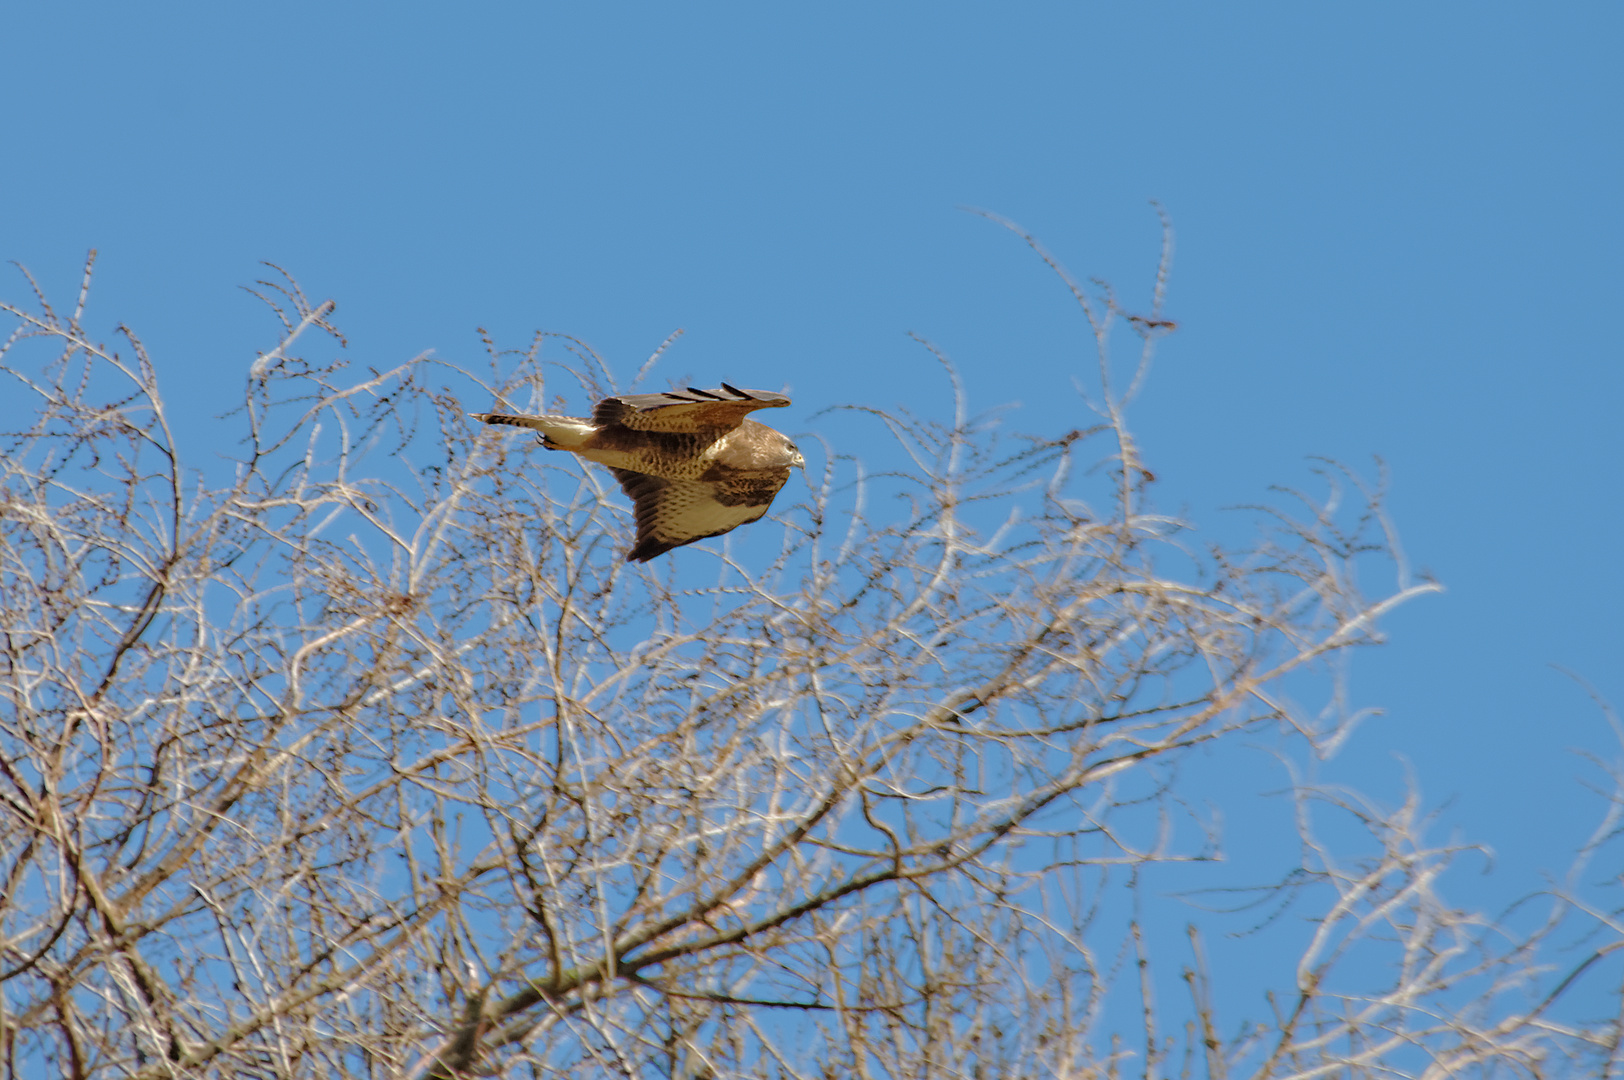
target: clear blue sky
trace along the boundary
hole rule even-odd
[[[1392,793],[1408,757],[1446,824],[1501,851],[1501,865],[1463,905],[1519,894],[1586,836],[1599,805],[1577,785],[1576,746],[1616,756],[1597,710],[1551,663],[1575,669],[1624,706],[1620,468],[1624,373],[1616,315],[1624,288],[1624,6],[1209,4],[440,5],[139,5],[12,5],[0,78],[7,117],[0,171],[0,256],[27,264],[61,302],[71,297],[85,248],[102,251],[89,325],[104,339],[121,320],[143,335],[175,397],[207,416],[225,409],[272,324],[240,286],[277,261],[318,297],[333,297],[357,362],[393,365],[423,350],[473,360],[477,325],[516,345],[540,328],[585,338],[628,375],[673,328],[688,330],[665,369],[675,376],[790,389],[804,413],[849,400],[946,408],[945,389],[907,330],[929,337],[958,361],[978,406],[1019,403],[1009,426],[1051,432],[1078,411],[1069,382],[1086,344],[1063,289],[1016,239],[956,206],[985,206],[1034,230],[1078,277],[1103,276],[1140,304],[1156,257],[1158,198],[1178,228],[1169,314],[1180,322],[1135,413],[1162,506],[1208,522],[1219,507],[1261,500],[1270,484],[1309,484],[1310,454],[1392,466],[1393,510],[1411,557],[1450,589],[1392,619],[1390,647],[1358,657],[1358,701],[1385,707],[1338,764],[1342,779]],[[26,297],[15,275],[0,296]]]

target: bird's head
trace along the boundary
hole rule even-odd
[[[800,469],[804,472],[806,463],[804,457],[794,442],[785,437],[783,443],[788,455],[790,467]]]

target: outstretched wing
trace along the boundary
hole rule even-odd
[[[748,414],[756,409],[783,407],[791,404],[790,399],[782,394],[757,390],[741,390],[724,383],[719,389],[691,389],[652,394],[622,395],[604,399],[597,404],[592,421],[602,427],[621,426],[638,431],[688,433],[708,431],[721,432],[737,427]]]
[[[763,517],[785,478],[763,477],[713,481],[668,479],[621,468],[610,469],[633,502],[637,531],[635,544],[627,556],[628,561],[647,561],[677,547],[720,534]]]

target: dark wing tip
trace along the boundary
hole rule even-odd
[[[724,382],[718,390],[690,387],[647,395],[633,395],[622,398],[611,398],[600,404],[600,408],[611,402],[631,401],[640,399],[652,402],[656,399],[664,399],[655,404],[636,406],[644,409],[655,408],[664,403],[703,404],[710,402],[721,402],[733,404],[750,403],[753,408],[788,406],[792,402],[788,396],[771,391],[745,390]]]
[[[647,536],[638,541],[626,556],[626,562],[647,562],[681,545],[660,540],[652,536]]]
[[[721,389],[734,396],[736,400],[753,402],[758,403],[758,407],[779,407],[788,405],[792,402],[788,396],[770,391],[741,389],[725,382],[721,382]]]

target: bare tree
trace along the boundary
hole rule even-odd
[[[474,371],[426,358],[356,377],[341,363],[331,304],[311,305],[286,275],[259,289],[282,323],[279,343],[249,366],[228,457],[182,459],[152,361],[131,332],[108,348],[83,329],[86,285],[67,315],[34,290],[0,356],[11,382],[0,503],[1,820],[0,1043],[12,1073],[79,1077],[592,1075],[845,1077],[1536,1075],[1615,1062],[1618,1024],[1557,1024],[1552,1007],[1567,989],[1535,954],[1578,910],[1561,896],[1522,934],[1444,903],[1437,880],[1458,848],[1428,846],[1417,803],[1386,809],[1300,783],[1296,871],[1264,895],[1313,910],[1312,935],[1286,995],[1226,1005],[1195,928],[1177,953],[1134,913],[1135,891],[1156,864],[1216,858],[1213,825],[1178,799],[1178,765],[1193,751],[1265,735],[1305,760],[1334,751],[1353,723],[1339,677],[1348,650],[1378,641],[1381,616],[1434,585],[1408,578],[1374,488],[1327,468],[1322,498],[1288,496],[1241,548],[1204,547],[1146,498],[1151,477],[1124,418],[1162,336],[1166,249],[1147,311],[1130,315],[1109,291],[1081,289],[1034,243],[1072,291],[1097,352],[1088,427],[1014,440],[974,416],[943,357],[957,411],[945,420],[862,406],[840,420],[873,426],[862,461],[828,446],[798,505],[787,491],[745,563],[721,540],[636,568],[621,561],[632,525],[605,475],[467,421],[469,408],[546,408],[557,380],[571,403],[612,389],[608,368],[581,342],[545,336]],[[1315,812],[1354,813],[1374,842],[1349,863],[1314,838]],[[1617,947],[1616,919],[1591,910],[1595,958]],[[1368,596],[1355,572],[1385,558],[1394,585]],[[1110,335],[1124,326],[1138,348],[1118,380]],[[1290,700],[1317,685],[1330,704],[1307,711]],[[1187,956],[1186,1001],[1165,992]]]

